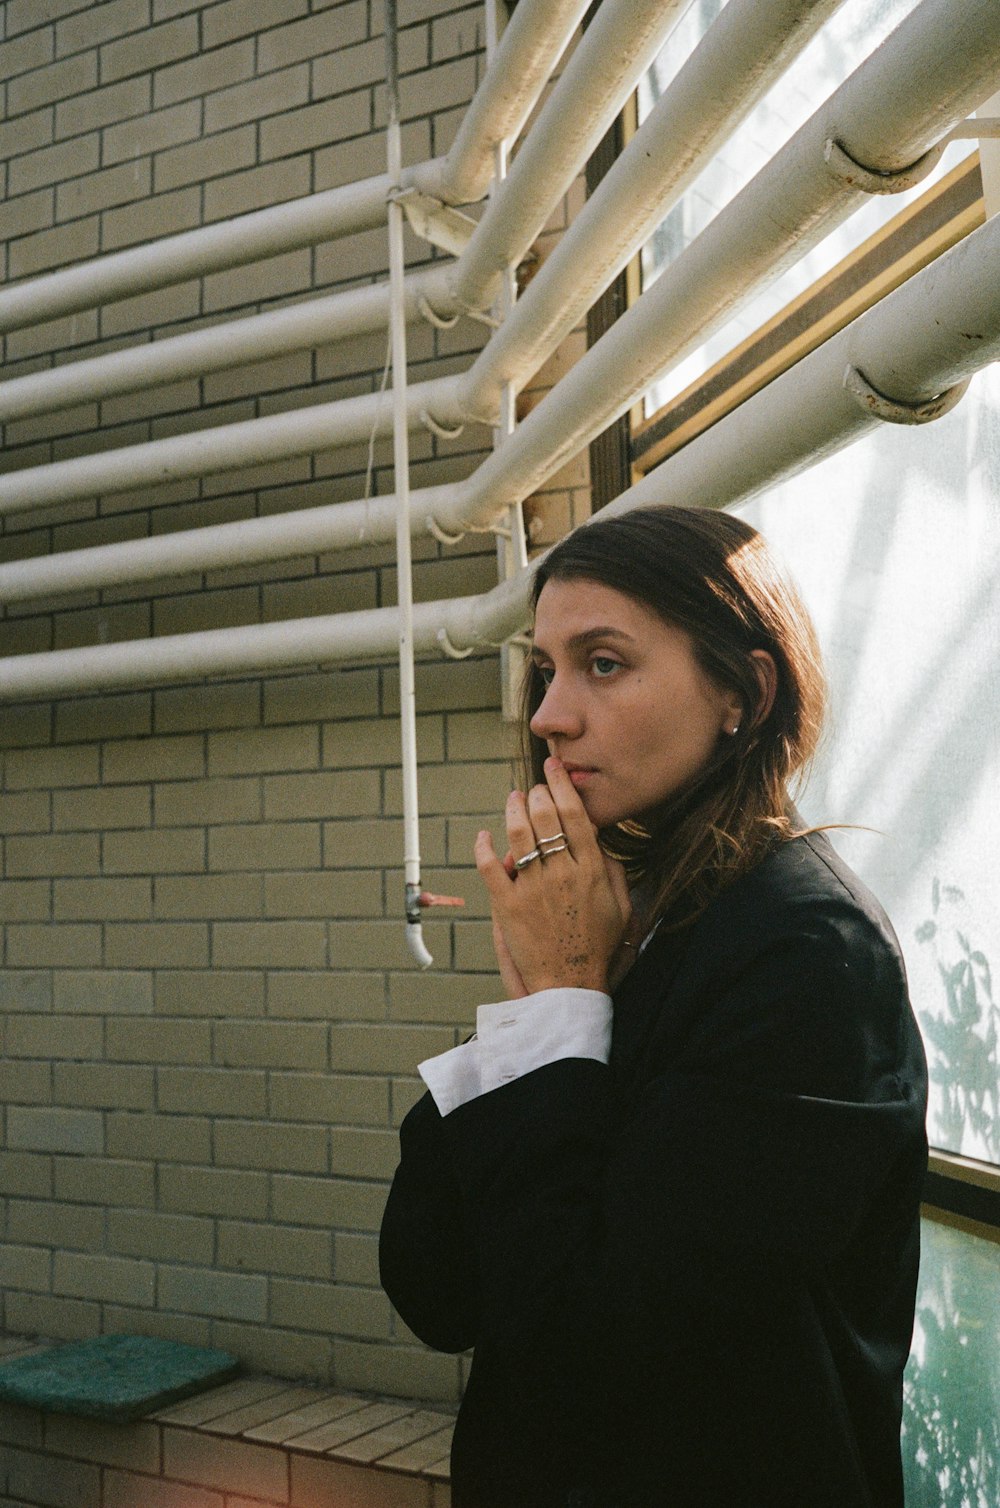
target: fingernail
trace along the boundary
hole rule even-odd
[[[544,767],[546,770],[555,771],[563,768],[561,760],[555,756],[551,756],[544,761]]]

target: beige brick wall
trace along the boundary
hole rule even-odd
[[[235,1349],[250,1365],[345,1386],[454,1398],[462,1363],[424,1350],[394,1316],[377,1283],[376,1239],[400,1121],[419,1092],[416,1062],[461,1040],[478,1002],[496,992],[487,916],[470,858],[475,829],[497,818],[510,778],[496,657],[419,666],[417,688],[425,883],[466,897],[466,908],[427,921],[434,971],[415,972],[402,937],[398,675],[371,665],[0,707],[0,1201],[2,1329],[67,1337],[125,1328]],[[0,9],[1,274],[14,280],[384,170],[383,14],[378,0],[8,0]],[[0,607],[0,655],[389,604],[396,599],[393,550],[384,547]],[[385,351],[379,336],[6,424],[0,466],[6,471],[377,389]],[[4,379],[385,275],[385,236],[379,230],[51,321],[4,338]],[[366,445],[294,461],[38,510],[0,520],[0,559],[12,559],[363,496]],[[452,0],[401,0],[404,152],[410,162],[446,150],[483,68],[481,7]],[[493,538],[474,535],[455,549],[420,540],[414,549],[418,599],[483,590],[497,578]],[[455,441],[413,436],[414,483],[424,485],[468,475],[491,441],[475,427]],[[466,364],[485,338],[482,326],[465,321],[452,331],[410,330],[420,377]],[[544,537],[556,537],[587,508],[586,464],[571,464],[529,508]],[[580,349],[574,336],[521,402],[526,410]],[[374,491],[392,490],[391,446],[375,446]],[[538,241],[542,256],[579,203],[573,192]]]

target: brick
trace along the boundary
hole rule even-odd
[[[274,1218],[301,1225],[379,1231],[387,1193],[386,1185],[336,1178],[313,1178],[297,1175],[274,1174],[273,1178],[272,1207]]]
[[[232,1166],[289,1172],[324,1172],[329,1168],[328,1137],[325,1128],[257,1121],[217,1121],[214,1128],[215,1163],[220,1166]]]
[[[11,80],[8,86],[8,113],[12,115],[28,111],[94,88],[98,81],[96,52],[90,50]]]
[[[57,1293],[67,1296],[101,1300],[122,1301],[149,1307],[154,1303],[155,1271],[153,1264],[130,1259],[91,1254],[58,1252],[55,1256],[54,1287]]]
[[[209,971],[170,970],[156,977],[156,1010],[161,1015],[259,1016],[264,1014],[264,982],[261,973],[242,970],[226,971],[216,969]]]
[[[355,181],[361,176],[375,176],[385,171],[385,151],[379,136],[374,134],[334,145],[315,153],[315,187],[316,191]],[[407,163],[425,161],[431,154],[429,121],[406,122],[401,129],[403,161]],[[321,65],[318,59],[313,65],[314,77]],[[316,94],[326,91],[316,87]]]
[[[0,881],[0,922],[13,921],[47,921],[50,914],[50,881],[39,879],[20,881]]]
[[[54,981],[54,1008],[58,1011],[115,1015],[149,1014],[152,1010],[152,984],[148,974],[115,970],[85,971],[70,970],[58,974]]]
[[[117,1253],[160,1261],[192,1262],[210,1265],[213,1260],[215,1240],[213,1223],[209,1218],[139,1210],[109,1210],[107,1214],[107,1239],[109,1248]]]
[[[163,1474],[197,1485],[224,1490],[228,1495],[242,1492],[258,1498],[263,1497],[274,1503],[285,1504],[289,1502],[286,1458],[262,1446],[212,1437],[166,1426],[163,1431]]]
[[[254,725],[259,721],[260,690],[256,684],[235,682],[175,688],[162,688],[155,693],[156,729],[158,733],[213,729]]]
[[[263,881],[260,876],[235,874],[214,876],[159,877],[156,882],[155,914],[157,918],[192,919],[196,918],[215,919],[221,918],[242,919],[263,915]]]
[[[276,971],[268,977],[268,1016],[286,1018],[332,1020],[382,1020],[386,1013],[386,997],[383,976],[370,970],[347,973],[326,970],[309,973],[302,971]]]
[[[105,44],[100,48],[101,80],[107,82],[160,68],[183,57],[188,57],[199,50],[197,17],[189,16],[144,29],[134,35]]]
[[[267,874],[264,879],[265,895],[264,906],[266,915],[274,917],[364,916],[382,911],[382,883],[380,873],[371,871],[341,871],[324,874]]]
[[[152,1164],[128,1160],[114,1160],[106,1158],[74,1158],[56,1157],[54,1163],[54,1186],[56,1198],[73,1202],[106,1206],[149,1207],[154,1203],[154,1169]]]
[[[328,925],[330,967],[340,970],[371,969],[373,960],[377,960],[379,968],[404,970],[416,967],[405,940],[405,932],[397,918],[381,920],[330,921]],[[449,949],[448,922],[441,913],[432,913],[424,923],[424,932],[430,952],[437,953],[443,947],[447,956]],[[390,887],[390,900],[394,893]]]
[[[22,795],[0,795],[0,832],[10,835],[14,832],[46,832],[51,825],[48,810],[48,792],[39,789],[38,792],[27,792]]]
[[[148,735],[151,730],[151,696],[147,693],[97,697],[87,697],[78,701],[58,702],[56,709],[56,739],[60,744],[95,739],[106,740],[113,737],[134,737]]]
[[[164,1166],[159,1173],[160,1207],[169,1212],[262,1219],[268,1214],[268,1174],[243,1170],[187,1167],[174,1164]]]
[[[360,610],[377,606],[377,583],[374,573],[365,571],[266,585],[263,590],[263,618],[270,621]]]
[[[51,1252],[38,1247],[17,1245],[6,1242],[0,1248],[0,1284],[5,1289],[25,1289],[46,1293],[51,1292]]]
[[[264,714],[266,723],[309,722],[326,717],[346,718],[378,713],[378,673],[371,670],[339,671],[326,674],[308,674],[269,679],[264,685]]]
[[[261,810],[260,783],[255,779],[217,779],[162,783],[153,787],[156,826],[179,826],[208,823],[219,824],[230,822],[254,822],[259,819]]]
[[[261,73],[304,59],[312,59],[327,51],[338,50],[364,38],[366,31],[366,7],[361,0],[353,0],[353,3],[338,5],[334,33],[329,15],[319,15],[297,22],[293,22],[261,36],[258,42],[258,68]]]
[[[491,763],[483,762],[453,763],[425,766],[420,773],[421,810],[429,813],[494,813],[503,808],[510,786],[509,765],[505,762]],[[388,814],[402,814],[401,778],[397,770],[389,770],[386,775],[385,794],[385,809]]]
[[[207,182],[204,189],[204,211],[206,223],[242,214],[290,199],[303,196],[311,191],[311,164],[307,154],[295,159],[285,159]]]
[[[315,968],[324,966],[326,959],[326,928],[320,921],[266,921],[257,923],[219,922],[213,926],[213,963],[224,968],[246,964],[267,967],[273,966]]]
[[[7,1145],[14,1150],[100,1155],[105,1151],[103,1117],[99,1112],[87,1110],[73,1110],[60,1107],[22,1107],[10,1106],[7,1113]]]
[[[208,964],[209,941],[207,924],[163,921],[148,924],[110,923],[105,927],[105,961],[109,967],[135,968],[178,967],[199,967]]]
[[[29,751],[15,751],[8,753],[6,760],[6,783],[8,789],[46,788],[51,787],[96,785],[99,780],[99,751],[97,745],[81,745],[68,748],[33,749]]]
[[[13,1016],[8,1022],[8,1054],[12,1057],[52,1057],[56,1059],[100,1059],[103,1055],[104,1031],[100,1021],[94,1016],[59,1016],[49,1013],[43,1016]]]
[[[331,1129],[331,1168],[335,1174],[350,1177],[391,1179],[399,1161],[399,1142],[395,1131],[387,1130],[336,1127]]]
[[[256,590],[251,588],[243,591],[233,590],[222,592],[199,591],[190,594],[173,596],[159,600],[154,606],[154,630],[156,634],[169,634],[195,632],[215,628],[238,626],[256,618],[257,596]]]
[[[48,1508],[97,1508],[100,1501],[99,1466],[80,1463],[67,1464],[66,1460],[13,1450],[8,1464],[6,1488],[14,1503],[44,1504]]]
[[[54,37],[51,28],[38,28],[0,46],[0,77],[10,80],[23,73],[42,68],[53,60],[54,52]]]
[[[242,41],[229,46],[202,52],[189,60],[158,69],[154,78],[153,104],[157,108],[188,98],[203,95],[252,76],[254,72],[254,44],[250,41]]]
[[[424,1347],[380,1347],[361,1341],[337,1338],[334,1343],[336,1374],[344,1386],[392,1393],[396,1395],[452,1401],[460,1397],[460,1363],[459,1358],[433,1353]]]
[[[118,1470],[106,1469],[103,1474],[103,1493],[102,1508],[137,1508],[138,1503],[144,1508],[223,1508],[223,1494],[185,1484],[167,1482]]]
[[[156,1425],[135,1420],[126,1425],[116,1424],[55,1414],[45,1418],[45,1449],[56,1454],[99,1464],[129,1466],[138,1471],[157,1472],[159,1465],[159,1440]]]
[[[131,1156],[169,1162],[209,1163],[212,1159],[211,1127],[207,1119],[186,1115],[157,1115],[144,1111],[136,1114],[116,1113],[106,1117],[107,1150],[110,1156]]]
[[[304,64],[207,95],[204,103],[205,131],[210,133],[283,111],[305,103],[309,94],[309,67]],[[237,0],[245,16],[247,10],[245,0]],[[215,11],[224,10],[225,6],[216,6]]]
[[[103,752],[104,781],[113,782],[140,781],[196,778],[204,775],[204,745],[201,737],[194,735],[169,737],[158,737],[107,743]]]
[[[101,246],[104,251],[119,249],[156,237],[183,231],[200,224],[200,187],[193,186],[106,211],[101,215]],[[123,492],[104,500],[105,512],[130,505],[129,494]],[[156,495],[162,504],[168,490],[160,486]],[[181,483],[178,488],[190,485]]]
[[[420,1061],[456,1046],[455,1031],[438,1026],[367,1026],[363,1029],[350,1025],[334,1023],[330,1029],[330,1061],[334,1072],[385,1073],[414,1074]]]
[[[209,1060],[211,1028],[208,1023],[182,1020],[164,1020],[137,1017],[129,1019],[110,1018],[107,1023],[107,1058],[112,1061],[165,1064],[203,1063]]]
[[[293,155],[297,151],[325,145],[330,141],[363,134],[369,129],[371,106],[369,91],[361,91],[324,100],[263,121],[260,127],[260,152],[263,160]]]
[[[329,1232],[280,1226],[273,1223],[260,1224],[220,1221],[218,1225],[218,1264],[222,1267],[246,1268],[254,1271],[323,1279],[332,1277],[332,1238]]]
[[[226,825],[208,829],[208,865],[210,870],[274,870],[318,868],[321,856],[320,847],[321,830],[318,823],[295,822],[277,823]]]
[[[289,22],[307,13],[309,0],[256,0],[253,4],[246,0],[224,0],[224,3],[212,5],[205,13],[203,20],[203,46],[212,47]]]
[[[192,281],[105,305],[101,312],[101,334],[106,338],[190,319],[199,313],[198,282]],[[148,607],[143,603],[143,611],[146,615],[144,627],[136,627],[131,637],[145,637],[149,634]],[[137,440],[147,438],[144,434],[135,436]]]
[[[50,1200],[41,1201],[10,1199],[8,1206],[8,1234],[13,1240],[68,1249],[85,1249],[96,1250],[104,1246],[104,1213],[103,1209],[57,1203]]]
[[[53,886],[53,915],[58,920],[94,920],[117,919],[142,920],[152,915],[152,880],[147,879],[55,879]]]
[[[343,47],[315,59],[312,68],[314,99],[358,89],[362,85],[372,85],[385,80],[385,42],[381,36],[370,40]],[[426,28],[403,26],[398,37],[400,74],[407,73],[426,65],[428,48]],[[359,167],[359,177],[370,172],[369,164]],[[404,161],[415,160],[404,153]]]
[[[104,836],[104,869],[107,874],[201,873],[205,870],[204,835],[200,828],[111,832]]]
[[[72,220],[107,208],[149,196],[151,185],[151,169],[149,160],[143,159],[128,161],[59,183],[56,193],[56,220]]]
[[[83,801],[77,792],[56,792],[53,799],[53,825],[56,830],[81,831],[106,828],[128,828],[145,827],[150,820],[151,810],[150,792],[147,788],[130,785],[89,791]]]
[[[0,1179],[8,1197],[20,1195],[26,1198],[45,1199],[52,1195],[52,1160],[49,1156],[0,1150]]]
[[[73,53],[145,27],[149,21],[148,0],[105,0],[105,3],[90,6],[84,13],[76,13],[57,22],[55,30],[57,57]]]
[[[214,1317],[264,1322],[267,1312],[267,1282],[263,1277],[221,1272],[207,1268],[175,1267],[161,1265],[159,1270],[158,1299],[160,1308],[174,1308],[186,1313],[202,1314]]]
[[[136,77],[66,99],[57,99],[55,107],[56,135],[61,138],[75,135],[144,114],[149,108],[152,87],[148,78]]]
[[[208,738],[208,768],[210,776],[274,771],[316,769],[319,761],[318,728],[289,726],[280,728],[250,729],[234,733],[209,733]],[[269,818],[279,814],[265,809],[265,816]],[[303,815],[298,812],[280,815]]]
[[[241,126],[231,130],[223,131],[193,142],[164,150],[157,155],[154,164],[154,186],[157,193],[189,183],[223,175],[254,164],[256,156],[255,129],[250,126]]]
[[[64,1339],[82,1339],[98,1335],[100,1328],[100,1307],[95,1303],[36,1294],[14,1293],[8,1295],[6,1306],[7,1322],[17,1334],[58,1335]],[[47,1505],[60,1500],[34,1497],[32,1503],[43,1502]],[[80,1508],[80,1498],[74,1496],[71,1508]],[[83,1499],[85,1507],[92,1502],[96,1508],[96,1500]],[[57,1463],[64,1470],[65,1461]],[[89,1472],[95,1468],[80,1468]]]
[[[51,107],[45,107],[29,115],[18,117],[7,124],[0,125],[0,158],[8,160],[14,156],[33,151],[38,148],[48,146],[53,141],[53,112]]]
[[[54,1091],[59,1103],[111,1109],[151,1109],[154,1103],[154,1076],[151,1068],[119,1064],[89,1063],[56,1063],[53,1067]]]
[[[403,871],[403,847],[401,827],[398,821],[372,819],[364,821],[339,820],[324,823],[324,867],[347,868],[365,866],[379,866]],[[425,820],[422,814],[420,825],[421,851],[423,860],[429,864],[445,863],[445,823],[441,820]]]
[[[277,1278],[271,1284],[271,1316],[275,1323],[296,1328],[308,1328],[369,1338],[389,1335],[389,1302],[382,1292],[370,1289]]]
[[[327,1027],[316,1023],[239,1021],[215,1023],[215,1062],[224,1067],[306,1068],[313,1069],[325,1066],[327,1061]]]
[[[484,982],[480,976],[455,974],[428,976],[424,975],[392,974],[389,981],[390,999],[390,1014],[393,1019],[425,1022],[438,1021],[470,1025],[475,1022],[476,1007],[484,1001]]]
[[[267,1109],[267,1084],[264,1072],[241,1071],[236,1069],[176,1068],[161,1066],[157,1069],[158,1103],[160,1109],[167,1111],[203,1112],[216,1115],[241,1114],[263,1116]]]
[[[39,1013],[51,1010],[53,1001],[52,977],[49,973],[32,970],[0,970],[0,1013],[7,1016],[14,1012]]]
[[[10,1106],[18,1103],[48,1105],[53,1098],[51,1081],[52,1077],[51,1065],[45,1060],[34,1063],[20,1061],[6,1061],[0,1058],[0,1102]]]
[[[394,766],[401,763],[400,729],[393,718],[373,718],[325,723],[323,727],[322,761],[325,766],[338,768],[365,767],[372,765]],[[417,753],[420,764],[444,760],[444,721],[439,714],[417,717]],[[495,747],[495,734],[493,741],[487,748]]]
[[[317,818],[378,813],[380,805],[380,785],[377,770],[366,769],[333,773],[304,774],[264,777],[264,816],[268,821],[312,817]]]
[[[44,965],[55,967],[84,963],[97,964],[101,961],[101,938],[99,925],[56,923],[12,923],[7,926],[7,961],[14,966]]]

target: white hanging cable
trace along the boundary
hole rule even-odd
[[[409,471],[409,418],[407,408],[407,366],[405,294],[404,213],[398,198],[403,187],[398,74],[398,36],[396,0],[385,0],[388,117],[387,151],[389,183],[388,218],[390,264],[390,339],[393,409],[394,472],[397,518],[396,540],[398,595],[401,748],[404,819],[404,861],[406,940],[411,953],[422,969],[434,963],[422,935],[421,908],[433,906],[463,906],[461,898],[433,894],[421,889],[420,872],[418,776],[416,743],[413,606]]]

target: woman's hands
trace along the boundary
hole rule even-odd
[[[548,988],[568,985],[607,991],[609,971],[632,915],[623,867],[603,853],[577,791],[558,758],[548,758],[544,767],[547,784],[535,786],[526,797],[516,790],[508,799],[505,813],[510,850],[502,862],[497,856],[489,832],[479,832],[475,847],[476,864],[491,896],[494,941],[501,977],[512,998]],[[562,832],[566,846],[517,870],[514,862]]]

